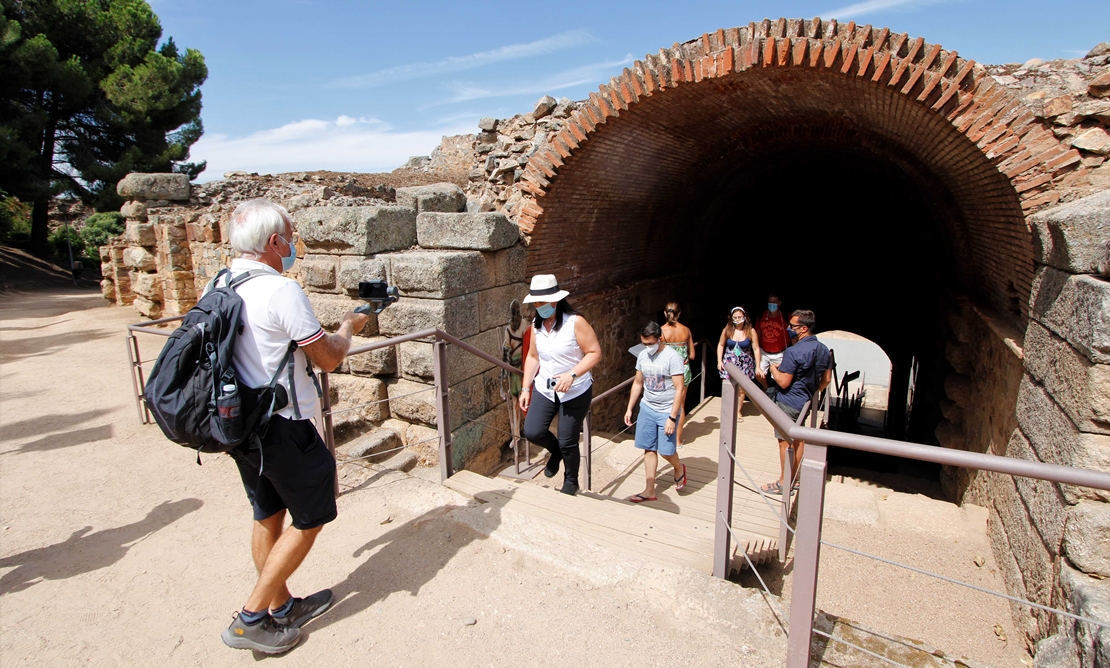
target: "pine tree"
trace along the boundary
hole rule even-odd
[[[121,205],[114,186],[127,172],[180,172],[193,178],[205,168],[204,163],[188,163],[189,148],[202,135],[200,86],[208,76],[201,52],[189,48],[182,54],[171,38],[160,44],[163,29],[145,0],[0,0],[0,188],[32,205],[32,249],[41,252],[47,245],[47,209],[52,196],[70,192],[102,211]]]

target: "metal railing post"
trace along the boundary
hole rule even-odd
[[[728,379],[722,385],[722,391],[720,421],[720,439],[717,484],[715,535],[713,554],[713,576],[727,580],[730,569],[730,538],[729,529],[731,525],[733,501],[735,468],[732,459],[735,453],[738,410],[738,392],[735,383]]]
[[[701,346],[702,349],[701,354],[700,388],[699,405],[705,401],[706,395],[706,356],[708,348],[708,343],[703,342]]]
[[[816,596],[827,463],[827,447],[810,443],[806,449],[801,467],[801,484],[796,539],[786,668],[808,668],[809,664]]]
[[[145,403],[137,375],[141,372],[141,360],[137,362],[136,357],[138,351],[137,340],[133,333],[129,332],[127,338],[127,350],[129,359],[131,376],[136,404],[141,424],[147,424],[148,420],[145,409]]]
[[[789,546],[789,524],[791,512],[790,504],[791,498],[793,475],[792,467],[795,453],[794,445],[792,440],[788,440],[788,445],[783,466],[783,479],[781,485],[781,512],[782,521],[780,522],[778,543],[780,564],[785,562]]]
[[[322,371],[318,374],[321,386],[321,411],[323,418],[324,436],[324,441],[334,460],[336,454],[335,447],[331,400],[329,374],[326,372]],[[338,462],[336,464],[336,475],[334,485],[335,497],[339,496]]]
[[[592,491],[592,410],[588,410],[583,420],[582,428],[583,438],[585,443],[584,460],[584,488],[588,491]]]
[[[437,429],[439,433],[439,452],[441,481],[445,481],[454,473],[452,457],[452,443],[449,419],[447,358],[445,341],[437,337],[433,345],[433,372],[435,387],[435,399],[437,423]]]

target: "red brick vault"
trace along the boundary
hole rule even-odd
[[[1079,165],[1080,154],[1059,142],[1021,102],[972,62],[921,38],[834,20],[778,19],[719,31],[646,57],[594,92],[551,144],[530,158],[519,185],[527,199],[517,223],[530,238],[528,266],[531,273],[554,272],[580,294],[651,276],[660,264],[695,260],[717,232],[699,231],[698,219],[711,214],[714,194],[760,178],[764,167],[793,152],[832,148],[844,154],[866,155],[884,170],[898,172],[929,210],[963,287],[1021,323],[1027,321],[1028,298],[1034,270],[1031,232],[1024,216],[1060,200],[1053,183]],[[819,210],[841,206],[866,207],[869,184],[865,174],[838,202],[810,203]],[[823,174],[779,172],[777,178],[797,179],[799,202],[782,201],[784,213],[805,200],[805,180],[821,179]],[[685,220],[673,201],[696,195],[701,203]]]

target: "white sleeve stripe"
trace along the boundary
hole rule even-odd
[[[310,336],[303,339],[297,340],[297,346],[302,347],[308,345],[323,337],[326,334],[322,328]]]

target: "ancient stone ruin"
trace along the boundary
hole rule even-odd
[[[465,188],[441,185],[340,195],[290,175],[266,181],[244,175],[192,188],[179,176],[131,175],[120,184],[128,233],[104,250],[105,297],[152,317],[182,313],[229,256],[222,228],[237,200],[270,195],[293,210],[303,241],[295,270],[327,328],[356,303],[352,293],[359,278],[385,278],[406,296],[359,335],[379,338],[435,325],[495,353],[510,298],[523,294],[528,275],[554,272],[598,331],[606,361],[596,372],[598,387],[609,388],[630,374],[635,331],[670,299],[679,299],[697,338],[715,338],[732,304],[758,305],[773,290],[790,306],[814,309],[821,329],[846,329],[878,342],[892,359],[889,430],[921,443],[1110,471],[1110,47],[1101,44],[1083,59],[984,66],[925,40],[853,23],[780,19],[717,31],[644,57],[582,101],[542,99],[532,112],[507,119],[482,119],[477,136],[447,140],[442,153],[470,156]],[[1088,490],[975,471],[943,471],[942,480],[950,498],[988,507],[993,548],[1011,594],[1103,618],[1110,606],[1110,497]],[[506,429],[499,375],[479,361],[451,359],[456,464],[490,472],[506,437],[471,420]],[[341,405],[411,393],[430,382],[430,345],[414,343],[349,365],[334,377],[334,397]],[[1110,660],[1110,635],[1014,604],[1014,619],[1038,657],[1066,656],[1086,667]],[[413,444],[430,435],[435,414],[427,394],[344,415],[340,426],[350,438],[392,439]],[[624,406],[600,404],[595,417],[602,426]],[[413,160],[408,167],[434,175],[433,158]]]

